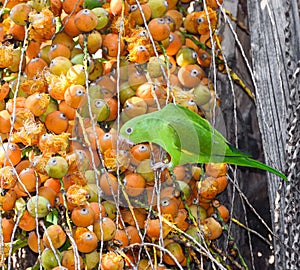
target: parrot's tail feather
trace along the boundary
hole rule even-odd
[[[284,179],[284,180],[288,180],[286,176],[284,174],[277,170],[263,163],[253,159],[247,157],[243,158],[231,157],[226,157],[224,161],[225,162],[229,164],[236,165],[240,166],[251,167],[268,171]]]

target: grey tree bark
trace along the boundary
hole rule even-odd
[[[257,112],[261,132],[266,164],[285,171],[289,178],[289,182],[284,182],[274,175],[268,174],[268,187],[273,225],[273,229],[276,235],[273,239],[275,259],[275,269],[300,269],[300,203],[300,191],[299,187],[300,171],[300,127],[299,72],[300,48],[299,9],[296,0],[276,0],[266,1],[248,0],[249,24],[251,35],[251,49],[255,83]]]

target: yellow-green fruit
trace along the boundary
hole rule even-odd
[[[42,252],[41,257],[41,263],[44,269],[46,270],[50,270],[59,265],[59,262],[58,262],[56,257],[54,253],[51,249],[47,248]],[[60,256],[59,251],[57,251],[57,255],[59,260],[61,260],[61,254]]]
[[[56,178],[61,178],[66,175],[66,174],[68,171],[68,164],[66,160],[63,157],[57,156],[50,158],[47,163],[45,169],[49,177]]]
[[[30,215],[34,217],[37,215],[38,218],[42,218],[48,215],[50,208],[50,204],[49,200],[44,197],[35,195],[37,196],[33,196],[28,200],[27,205],[27,209]]]

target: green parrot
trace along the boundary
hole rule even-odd
[[[208,121],[197,114],[184,107],[170,103],[161,110],[151,113],[135,117],[124,124],[121,128],[120,133],[122,137],[134,143],[150,142],[155,143],[162,147],[170,156],[171,160],[167,167],[171,169],[175,166],[190,163],[226,163],[236,165],[256,168],[268,171],[277,175],[286,180],[288,179],[284,174],[271,167],[252,158],[246,153],[244,153],[230,145],[220,132],[213,128]]]

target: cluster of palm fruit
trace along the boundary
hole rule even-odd
[[[216,33],[218,26],[218,10],[221,0],[210,0],[195,2],[194,6],[198,11],[186,12],[192,1],[162,0],[113,0],[105,2],[94,0],[68,0],[32,1],[10,0],[1,2],[0,47],[1,86],[0,91],[0,130],[1,236],[1,265],[11,265],[12,255],[17,249],[28,245],[31,251],[37,254],[34,269],[42,265],[44,269],[142,269],[166,269],[172,267],[185,267],[195,269],[206,250],[205,260],[218,264],[222,257],[216,258],[209,256],[209,242],[222,236],[222,225],[229,220],[229,211],[215,197],[227,187],[226,164],[214,164],[177,166],[172,173],[167,170],[156,172],[150,165],[168,157],[158,146],[146,143],[130,146],[119,141],[117,131],[119,125],[136,116],[154,111],[168,103],[174,101],[208,118],[217,104],[212,83],[207,77],[211,62],[219,50],[212,51],[220,41]]]

